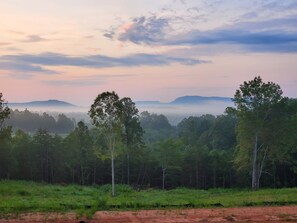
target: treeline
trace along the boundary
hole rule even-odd
[[[145,131],[144,138],[145,145],[140,148],[136,148],[130,153],[129,162],[130,173],[127,172],[128,163],[127,152],[123,146],[119,145],[115,160],[115,182],[124,184],[128,182],[136,187],[142,188],[147,187],[172,188],[181,186],[205,189],[215,187],[248,187],[250,183],[250,170],[237,170],[234,160],[237,153],[236,129],[237,119],[234,115],[227,114],[218,116],[208,115],[186,118],[176,127],[170,125],[165,115],[150,114],[146,111],[140,115],[140,120]],[[40,129],[32,136],[19,129],[13,135],[10,127],[1,130],[0,141],[0,179],[12,179],[29,180],[52,183],[99,184],[110,184],[110,163],[103,133],[96,129],[88,129],[84,122],[79,122],[76,128],[64,138],[51,134],[46,130]],[[289,161],[296,158],[296,154],[287,153],[288,159],[267,163],[262,183],[262,187],[272,187],[297,186],[296,165]]]
[[[73,120],[69,118],[63,114],[59,114],[56,119],[52,116],[46,113],[45,112],[41,115],[37,113],[30,112],[29,110],[25,109],[24,111],[20,111],[18,109],[14,110],[10,110],[10,112],[9,119],[6,119],[4,123],[8,126],[12,126],[13,130],[17,130],[18,129],[22,130],[26,132],[30,132],[34,133],[35,132],[39,129],[46,129],[48,132],[52,133],[63,134],[68,133],[74,130],[75,126],[75,120]]]
[[[131,185],[137,188],[157,187],[167,189],[181,186],[204,189],[220,187],[251,187],[255,189],[262,187],[297,187],[297,100],[284,97],[279,86],[271,82],[264,83],[260,77],[256,77],[252,80],[243,83],[235,93],[234,100],[235,107],[226,109],[226,113],[218,116],[208,115],[184,118],[177,126],[170,125],[166,116],[144,112],[139,115],[136,107],[130,98],[119,98],[115,92],[104,92],[98,95],[91,107],[89,114],[94,126],[90,129],[83,121],[79,122],[75,128],[63,138],[57,134],[52,134],[47,128],[39,128],[33,135],[21,130],[12,131],[11,126],[4,126],[3,121],[9,116],[9,112],[0,93],[0,179],[16,179],[29,180],[52,183],[73,183],[85,185],[118,183]]]

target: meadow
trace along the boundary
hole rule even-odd
[[[256,191],[252,191],[248,189],[216,189],[202,190],[183,188],[178,188],[170,190],[149,189],[145,190],[137,191],[126,185],[116,185],[116,197],[111,197],[111,185],[93,186],[65,185],[54,185],[24,181],[11,181],[5,180],[0,182],[0,215],[34,212],[59,212],[61,213],[74,212],[80,215],[92,216],[97,210],[128,210],[151,209],[168,209],[191,208],[198,208],[260,206],[283,205],[290,205],[297,204],[297,188],[267,189],[261,189]]]

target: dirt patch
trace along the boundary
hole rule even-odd
[[[207,222],[297,222],[297,206],[282,206],[280,207],[253,207],[231,208],[196,209],[166,210],[151,210],[129,211],[100,211],[96,212],[92,219],[80,218],[74,213],[61,214],[57,213],[37,213],[23,214],[16,216],[7,216],[7,219],[0,219],[0,223],[5,223],[36,222],[51,222],[68,223],[72,222],[83,223],[83,222],[88,223],[102,222],[106,223],[110,222],[114,223],[118,222],[123,223],[167,223]]]

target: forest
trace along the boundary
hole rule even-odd
[[[234,98],[234,107],[227,108],[224,114],[216,116],[208,114],[197,117],[189,117],[184,119],[176,126],[172,126],[168,121],[167,117],[161,114],[139,113],[133,101],[129,97],[121,98],[114,92],[104,92],[98,95],[91,107],[89,113],[93,126],[91,127],[82,121],[76,123],[61,113],[57,120],[46,114],[40,115],[27,111],[13,111],[8,108],[1,92],[0,95],[0,179],[21,180],[43,182],[54,184],[74,184],[87,185],[100,184],[127,184],[138,190],[148,188],[172,189],[179,187],[200,188],[198,189],[251,187],[255,189],[267,187],[271,188],[290,187],[297,187],[297,100],[282,96],[282,91],[277,84],[270,82],[263,82],[260,76],[243,83],[235,93]],[[17,117],[30,117],[29,121]]]

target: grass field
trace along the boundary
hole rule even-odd
[[[116,197],[111,196],[111,185],[95,186],[83,186],[73,185],[63,186],[21,181],[0,181],[0,214],[32,212],[68,212],[73,211],[79,214],[87,215],[91,216],[97,210],[157,209],[168,208],[218,207],[262,206],[269,205],[284,205],[297,204],[297,188],[271,189],[263,189],[256,191],[251,191],[247,189],[220,189],[200,190],[181,188],[165,191],[155,189],[151,189],[140,191],[135,191],[130,187],[126,185],[116,185]]]

